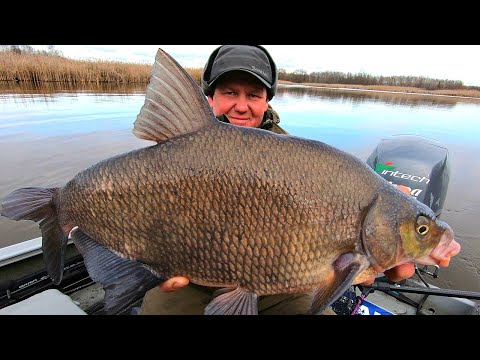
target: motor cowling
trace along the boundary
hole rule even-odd
[[[432,209],[438,218],[442,211],[447,192],[450,175],[450,169],[448,151],[444,146],[437,141],[429,138],[411,135],[397,135],[381,140],[367,160],[367,164],[382,177],[395,186],[401,185],[408,188],[412,196]]]

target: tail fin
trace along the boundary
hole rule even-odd
[[[14,220],[24,220],[41,221],[39,225],[42,233],[42,246],[43,256],[48,272],[55,284],[59,284],[63,276],[64,258],[68,237],[63,231],[58,221],[56,209],[54,202],[54,195],[58,192],[59,188],[46,188],[31,187],[15,190],[3,199],[1,204],[2,208],[0,213],[1,215]]]

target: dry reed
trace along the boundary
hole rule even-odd
[[[129,83],[147,83],[150,75],[151,65],[145,64],[131,64],[113,61],[97,60],[74,60],[61,57],[49,56],[33,54],[18,54],[11,52],[0,52],[0,80],[11,80],[41,82],[45,81],[50,82],[67,82],[71,83],[86,82],[102,83],[106,82]]]
[[[0,54],[0,81],[22,81],[45,82],[92,83],[148,83],[152,66],[151,64],[139,64],[125,63],[116,61],[98,60],[75,60],[57,56],[51,56],[32,53],[25,53],[19,54],[9,51],[2,51]],[[202,69],[186,69],[199,85]]]

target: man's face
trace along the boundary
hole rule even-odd
[[[217,82],[213,95],[208,97],[208,101],[213,110],[215,116],[223,114],[228,118],[231,124],[249,127],[258,127],[261,123],[264,113],[268,107],[268,103],[266,87],[255,77],[243,71],[233,71],[221,77]]]

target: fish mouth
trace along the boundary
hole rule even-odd
[[[439,265],[444,267],[448,266],[450,261],[451,257],[456,256],[460,252],[461,248],[460,244],[454,239],[454,235],[452,230],[447,226],[447,228],[442,235],[439,244],[426,256],[416,259],[416,263],[423,265]]]

